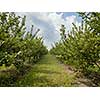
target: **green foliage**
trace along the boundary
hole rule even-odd
[[[100,20],[99,22],[100,13],[88,13],[90,14],[84,13],[80,13],[80,14],[83,18],[84,19],[81,25],[82,26],[77,27],[73,22],[73,27],[71,31],[69,33],[65,34],[65,29],[63,24],[63,28],[62,25],[60,30],[61,32],[61,37],[62,37],[60,42],[55,44],[55,45],[51,50],[50,52],[53,54],[54,54],[63,62],[68,64],[72,64],[76,66],[77,69],[82,71],[84,73],[89,73],[90,69],[93,70],[94,68],[94,66],[96,66],[98,70],[99,73],[100,71],[100,64],[99,66],[100,58],[100,35],[99,29],[100,25],[99,24]],[[89,17],[87,20],[88,15]]]
[[[100,27],[99,29],[100,25],[100,13],[98,12],[91,12],[87,13],[86,12],[82,13],[79,13],[79,14],[86,23],[90,26],[90,30],[91,30],[96,34],[100,35]]]
[[[12,64],[13,64],[19,72],[23,72],[25,64],[28,63],[34,63],[38,61],[41,57],[42,56],[47,53],[47,49],[46,48],[43,44],[43,42],[42,38],[40,38],[36,37],[36,36],[40,30],[41,29],[37,29],[37,30],[34,34],[32,33],[33,29],[33,25],[32,24],[31,33],[27,32],[26,33],[25,21],[26,17],[25,15],[22,19],[20,16],[16,16],[16,14],[14,13],[8,13],[4,12],[6,13],[0,13],[0,66],[4,66],[4,64],[7,68],[8,67],[10,66],[11,68]]]

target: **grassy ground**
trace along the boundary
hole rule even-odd
[[[67,73],[63,65],[60,64],[56,58],[49,54],[47,55],[45,55],[37,64],[33,65],[32,70],[29,72],[23,77],[16,82],[16,86],[26,86],[24,87],[28,86],[43,87],[49,86],[50,88],[50,86],[54,87],[59,86],[59,87],[64,86],[74,86],[75,79],[75,75],[73,74],[71,74]]]

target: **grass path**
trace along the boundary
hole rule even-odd
[[[80,85],[78,85],[76,84],[76,80],[77,80],[75,76],[75,73],[73,72],[62,64],[59,63],[57,59],[53,56],[49,54],[47,55],[45,55],[37,64],[33,65],[31,71],[30,71],[22,78],[16,82],[16,86],[21,86],[30,87],[34,86],[35,87],[47,87],[45,86],[54,87],[59,87],[57,86],[61,87],[76,86],[85,86],[85,85],[80,83]]]

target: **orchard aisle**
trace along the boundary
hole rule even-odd
[[[49,54],[45,55],[37,64],[33,65],[33,66],[30,72],[27,73],[24,77],[17,81],[16,86],[26,86],[24,87],[29,86],[41,87],[52,86],[52,87],[55,86],[53,87],[60,86],[58,87],[62,86],[85,86],[84,84],[80,85],[82,84],[80,82],[79,85],[77,83],[77,79],[74,72],[72,71],[62,64],[59,63],[57,59],[53,56]]]

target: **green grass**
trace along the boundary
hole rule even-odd
[[[54,87],[59,86],[59,87],[64,86],[74,86],[75,76],[70,74],[70,75],[64,70],[64,66],[59,63],[57,59],[53,56],[49,54],[45,55],[37,64],[33,65],[33,66],[30,72],[29,72],[22,78],[16,82],[16,86],[22,86],[29,87],[27,86],[32,87],[32,86],[39,87],[45,87],[47,86],[52,87],[50,86]]]

